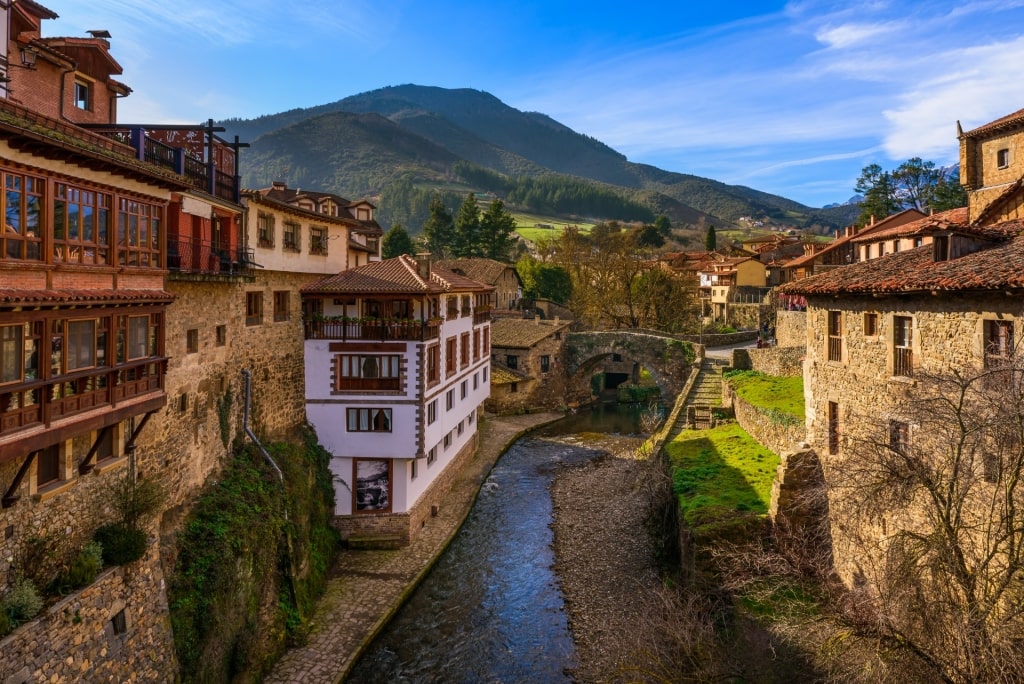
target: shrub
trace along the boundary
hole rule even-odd
[[[94,536],[95,541],[102,547],[102,554],[103,562],[108,565],[123,565],[138,560],[146,553],[147,539],[145,532],[137,528],[120,523],[114,523],[99,527]]]
[[[16,581],[11,589],[0,601],[0,611],[5,614],[11,626],[15,627],[34,618],[42,610],[43,602],[34,584],[26,578],[21,578]]]
[[[0,638],[2,638],[13,630],[14,626],[11,621],[6,611],[0,607]]]
[[[164,498],[164,493],[160,484],[154,479],[142,478],[136,479],[126,472],[124,476],[114,481],[111,488],[111,500],[121,523],[127,527],[138,527],[140,522],[158,510]]]
[[[61,572],[55,581],[53,588],[57,593],[62,594],[87,586],[93,583],[104,565],[103,548],[98,541],[89,541],[72,560],[70,564]]]

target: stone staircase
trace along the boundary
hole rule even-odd
[[[723,359],[705,358],[702,362],[700,370],[677,420],[676,431],[688,428],[704,428],[711,427],[711,408],[721,406],[723,374],[723,369],[729,365],[728,361]]]

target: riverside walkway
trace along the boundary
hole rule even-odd
[[[342,682],[359,657],[420,582],[450,543],[468,515],[484,482],[501,454],[520,436],[531,429],[562,417],[559,413],[536,414],[489,418],[480,422],[480,445],[475,455],[456,478],[436,517],[420,530],[409,546],[395,550],[344,550],[340,552],[324,594],[313,616],[311,629],[305,644],[288,650],[263,681],[269,683],[336,684]]]

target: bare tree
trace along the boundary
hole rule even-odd
[[[1024,397],[1024,359],[1008,357],[979,371],[954,370],[942,375],[916,376],[916,384],[893,401],[884,420],[875,414],[845,421],[864,428],[846,436],[841,455],[829,463],[827,476],[839,569],[853,577],[855,588],[846,598],[847,613],[858,634],[871,637],[886,649],[909,651],[930,667],[935,679],[947,682],[1024,682]]]

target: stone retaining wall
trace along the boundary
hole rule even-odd
[[[727,382],[723,382],[723,406],[732,408],[737,421],[746,432],[758,442],[777,454],[782,454],[793,450],[806,439],[806,430],[803,422],[793,418],[795,425],[782,422],[762,408],[751,405],[736,394]]]
[[[805,347],[807,343],[806,323],[807,315],[805,311],[792,311],[778,310],[776,314],[776,337],[777,345],[781,347],[801,346]]]

